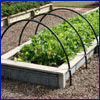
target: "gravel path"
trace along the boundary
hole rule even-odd
[[[22,82],[9,80],[5,79],[1,79],[1,95],[2,99],[98,99],[99,97],[99,59],[97,55],[95,54],[88,62],[88,70],[84,69],[84,66],[73,75],[73,85],[71,86],[69,86],[69,82],[65,89],[57,89],[41,86],[28,83],[24,83]],[[19,24],[18,24],[8,31],[8,32],[3,39],[1,43],[2,46],[1,47],[2,54],[8,51],[17,46],[18,42],[19,34],[22,27],[25,23],[21,23]],[[34,29],[35,29],[36,25],[37,24],[30,23],[26,29],[23,37],[22,42],[27,41],[29,37],[32,37]],[[50,17],[46,17],[46,20],[45,18],[44,23],[46,23],[46,25],[53,26],[58,24],[62,21],[58,19],[59,18],[48,16]],[[66,13],[62,11],[57,11],[56,13],[60,15],[65,17],[67,16],[69,17],[74,16],[73,14],[68,12]],[[92,8],[83,8],[83,11],[82,9],[78,12],[85,12],[91,9]],[[41,27],[40,26],[39,31],[43,29],[43,27]],[[3,32],[5,28],[2,28],[1,32]],[[52,19],[52,23],[51,21]]]

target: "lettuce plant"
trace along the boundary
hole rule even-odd
[[[62,49],[60,45],[56,39],[49,30],[46,29],[38,33],[38,35],[34,35],[31,39],[32,43],[24,46],[17,54],[17,55],[14,59],[14,60],[19,61],[34,63],[39,64],[51,66],[56,66],[60,65],[65,62],[66,62],[66,58]],[[65,49],[68,54],[68,57],[71,59],[73,59],[76,55],[79,52],[83,51],[83,49],[79,38],[73,29],[67,23],[63,21],[62,23],[58,25],[51,28],[57,35],[63,44]],[[77,30],[81,36],[84,42],[86,48],[88,48],[92,43],[92,42],[95,38],[95,37],[92,30],[85,20],[78,16],[68,19],[74,26]],[[86,14],[85,17],[90,21],[94,28],[98,36],[99,34],[99,9],[89,14]]]

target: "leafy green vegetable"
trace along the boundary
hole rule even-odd
[[[17,53],[17,57],[13,58],[17,61],[22,61],[34,63],[39,64],[51,66],[56,66],[60,65],[65,62],[66,62],[66,58],[62,49],[60,45],[56,39],[49,30],[46,29],[38,33],[38,35],[32,37],[31,42],[32,40],[32,43],[23,47],[22,47],[21,51]],[[67,52],[70,59],[73,59],[76,55],[79,52],[83,51],[83,48],[79,38],[75,32],[66,22],[62,22],[61,24],[51,28],[57,35],[62,42],[66,51]],[[92,30],[85,20],[84,21],[82,17],[77,16],[75,17],[68,19],[74,26],[77,30],[81,36],[83,40],[86,47],[86,48],[90,46],[92,41],[96,38],[95,37]],[[98,36],[99,34],[99,8],[98,10],[93,12],[89,14],[86,14],[85,17],[90,21],[94,28]]]
[[[1,2],[1,17],[9,16],[10,15],[15,14],[19,12],[25,11],[31,8],[35,8],[49,3],[52,1],[3,1],[5,2]]]

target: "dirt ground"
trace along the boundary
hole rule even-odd
[[[69,86],[69,82],[68,81],[67,85],[65,89],[56,89],[48,87],[41,86],[29,83],[27,83],[16,81],[4,79],[1,79],[1,98],[4,99],[99,99],[99,58],[96,53],[90,60],[89,58],[88,64],[88,68],[86,71],[85,66],[84,66],[73,75],[73,85],[71,86]],[[17,46],[20,32],[22,28],[22,27],[25,23],[26,22],[18,24],[17,24],[10,29],[5,36],[1,42],[1,48],[2,54],[8,51]],[[35,28],[37,24],[35,23],[30,23],[26,29],[23,36],[22,42],[26,41],[34,34]],[[50,27],[58,24],[62,21],[58,19],[58,18],[50,16],[49,16],[42,22],[46,23],[46,25],[50,26]],[[64,17],[70,17],[74,16],[73,14],[67,11],[68,12],[62,11],[58,11],[54,13],[57,14],[58,14]],[[87,11],[93,8],[84,8],[80,9],[75,9],[82,13]],[[41,27],[40,26],[39,31],[45,28]],[[3,32],[5,28],[2,28],[1,33]]]

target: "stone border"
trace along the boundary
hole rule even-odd
[[[29,82],[37,84],[49,86],[54,87],[61,88],[65,88],[66,84],[66,81],[69,77],[68,67],[67,63],[62,64],[61,66],[56,67],[48,66],[50,67],[42,65],[34,64],[23,62],[19,62],[11,60],[10,61],[10,57],[11,57],[16,54],[20,50],[22,46],[30,43],[30,41],[27,42],[23,44],[24,45],[19,46],[5,54],[1,56],[1,76],[9,78],[14,80],[18,80],[26,82]],[[77,70],[85,63],[85,59],[84,52],[80,52],[82,53],[78,53],[76,57],[72,60],[70,62],[71,66],[71,70],[72,74]],[[93,45],[89,47],[87,51],[87,55],[88,59],[93,55],[97,46],[97,42],[95,39],[92,44]]]
[[[39,9],[37,8],[32,9],[25,11],[12,15],[8,17],[1,18],[1,27],[6,26],[7,26],[12,23],[17,21],[20,20],[31,18],[35,15],[42,14],[40,13],[45,13],[51,10],[52,8],[53,10],[53,4],[47,4],[45,5],[40,7]]]

